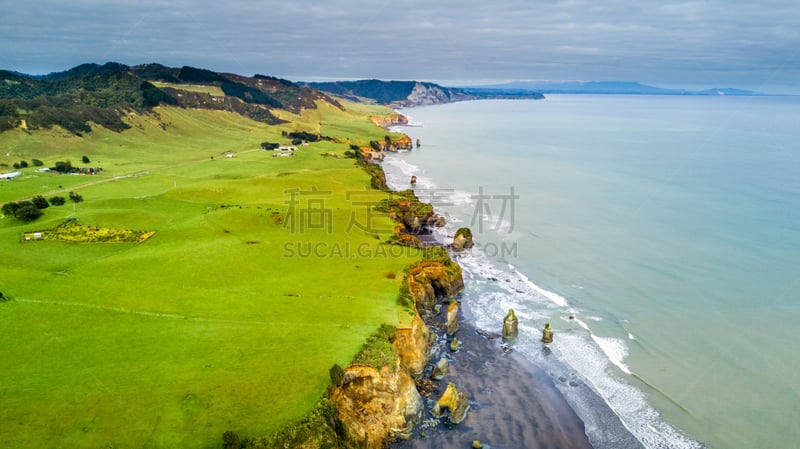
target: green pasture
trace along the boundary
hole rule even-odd
[[[0,182],[0,204],[40,195],[66,195],[69,190],[80,192],[85,202],[47,207],[43,216],[30,224],[0,217],[0,291],[12,300],[0,302],[0,379],[0,447],[51,448],[219,448],[223,431],[234,430],[244,437],[263,436],[308,413],[326,388],[331,364],[348,364],[366,338],[382,324],[398,322],[396,300],[402,270],[419,256],[414,250],[389,250],[382,242],[388,238],[393,224],[367,207],[385,194],[368,190],[369,177],[349,159],[323,157],[322,153],[347,151],[348,143],[312,143],[292,157],[275,157],[259,148],[260,141],[285,142],[281,130],[314,129],[321,118],[324,134],[365,142],[385,135],[366,120],[363,109],[346,112],[324,107],[292,117],[294,123],[271,127],[223,112],[159,108],[159,117],[131,116],[131,129],[118,134],[100,128],[80,138],[55,129],[28,133],[18,129],[0,134],[1,162],[38,159],[49,166],[62,159],[79,166],[84,154],[105,171],[96,176],[60,175],[24,168],[22,178]],[[156,231],[154,236],[141,243],[76,244],[57,241],[21,242],[22,232],[51,228],[71,217],[88,226]]]
[[[165,82],[151,81],[149,82],[159,88],[169,87],[190,92],[207,93],[214,96],[224,96],[225,94],[219,86],[211,85],[202,85],[180,84],[169,83]]]

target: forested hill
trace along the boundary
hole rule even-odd
[[[172,68],[157,64],[131,66],[110,62],[103,65],[84,64],[66,71],[42,76],[32,76],[9,71],[0,71],[0,132],[21,126],[31,129],[51,127],[57,125],[77,134],[91,132],[90,121],[118,132],[129,127],[122,118],[132,111],[147,111],[160,104],[233,111],[258,121],[273,124],[282,122],[269,109],[283,109],[294,112],[309,108],[316,108],[316,100],[324,100],[341,108],[335,99],[310,87],[298,85],[286,80],[260,75],[249,77],[190,67]]]
[[[305,85],[353,101],[361,102],[369,101],[393,107],[399,107],[441,104],[467,100],[513,98],[518,99],[540,99],[544,98],[541,94],[529,91],[513,91],[505,89],[467,89],[447,87],[432,83],[413,81],[384,81],[372,79],[368,80],[325,82],[312,82]]]

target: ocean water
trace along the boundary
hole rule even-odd
[[[467,279],[463,301],[469,317],[480,327],[497,331],[508,308],[516,309],[522,333],[516,348],[546,369],[587,426],[587,432],[596,447],[614,447],[614,433],[592,409],[592,401],[572,392],[570,384],[584,383],[603,398],[640,442],[651,448],[781,448],[800,447],[800,327],[800,97],[701,97],[552,95],[542,101],[478,101],[403,110],[413,125],[400,130],[423,143],[421,148],[391,156],[383,165],[394,188],[408,188],[411,174],[419,178],[414,190],[448,216],[445,237],[462,225],[472,228],[478,246],[459,258]],[[538,341],[546,321],[555,329],[556,340],[546,352]]]

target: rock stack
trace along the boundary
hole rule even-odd
[[[516,338],[518,335],[518,320],[515,314],[513,309],[509,309],[509,310],[503,321],[502,336],[504,340],[508,340]]]
[[[460,424],[465,418],[470,405],[467,396],[462,392],[458,391],[454,383],[449,383],[441,397],[434,406],[430,413],[435,417],[439,418],[445,415],[449,410],[449,421],[453,424]]]
[[[546,323],[544,328],[543,331],[542,342],[546,344],[552,343],[553,341],[554,333],[550,326],[551,326],[550,323]]]

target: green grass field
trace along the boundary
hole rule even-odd
[[[174,88],[180,90],[202,93],[207,93],[213,96],[224,96],[225,94],[219,86],[211,85],[203,85],[181,84],[175,84],[171,83],[154,81],[149,81],[154,85],[159,88],[168,87]]]
[[[321,156],[325,153],[343,154],[349,145],[324,142],[301,148],[294,157],[274,157],[258,148],[261,141],[285,142],[280,131],[316,130],[321,121],[323,134],[363,144],[386,134],[369,123],[364,114],[386,110],[361,106],[348,113],[323,104],[320,109],[289,117],[291,124],[268,126],[225,112],[158,108],[160,118],[131,116],[132,129],[118,134],[100,128],[81,138],[54,129],[28,133],[17,129],[0,134],[0,161],[8,164],[37,157],[49,166],[62,159],[79,166],[84,154],[105,171],[97,176],[60,175],[24,168],[22,178],[0,182],[0,204],[42,194],[46,197],[77,191],[86,201],[47,208],[37,221],[25,224],[8,217],[0,219],[0,291],[12,300],[0,303],[0,423],[0,447],[51,448],[219,448],[223,431],[234,430],[244,437],[263,436],[307,414],[326,388],[331,364],[347,365],[366,338],[382,324],[398,320],[397,293],[402,270],[419,256],[412,250],[389,252],[381,242],[389,238],[392,222],[353,202],[376,200],[385,194],[368,190],[369,177],[350,160]],[[141,243],[69,243],[58,241],[21,242],[22,232],[54,227],[74,215],[81,224],[103,228],[153,230],[156,235]],[[296,196],[297,207],[290,211],[291,189],[318,193]],[[370,219],[378,235],[357,228]]]

